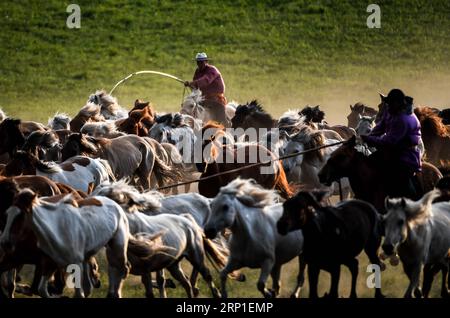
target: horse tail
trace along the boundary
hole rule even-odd
[[[168,184],[176,182],[181,179],[181,172],[172,168],[164,163],[157,155],[158,154],[154,153],[155,163],[154,161],[153,171],[158,183],[158,185],[161,185]]]
[[[283,167],[281,163],[281,161],[279,161],[279,168],[277,178],[276,177],[275,189],[279,191],[281,196],[285,199],[289,199],[294,193],[289,184]]]
[[[217,270],[219,271],[221,269],[226,265],[227,261],[227,257],[221,253],[217,246],[212,241],[208,239],[203,235],[203,244],[206,254],[208,258],[216,269]]]
[[[161,241],[159,241],[160,237],[165,234],[163,232],[159,232],[153,235],[140,235],[137,237],[130,236],[128,243],[128,247],[127,252],[130,256],[138,258],[142,260],[147,259],[157,254],[163,253],[167,253],[171,248],[163,245]]]

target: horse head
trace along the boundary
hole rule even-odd
[[[283,213],[277,224],[277,229],[280,234],[285,235],[290,232],[296,230],[303,228],[315,215],[315,210],[322,208],[320,202],[328,195],[328,191],[313,191],[309,192],[305,191],[301,191],[296,195],[283,203]]]
[[[29,233],[32,233],[31,226],[33,206],[37,203],[37,195],[31,189],[23,189],[15,197],[12,205],[8,209],[6,213],[7,215],[7,220],[6,225],[0,239],[0,247],[7,253],[12,253],[19,242],[25,241]]]
[[[20,147],[22,147],[25,141],[25,137],[20,129],[21,121],[20,119],[16,119],[6,118],[0,125],[0,136],[3,136],[0,140],[0,154],[7,153],[12,156],[16,150]]]
[[[354,159],[358,151],[355,149],[356,143],[356,138],[357,137],[353,136],[332,153],[326,163],[320,171],[318,175],[319,181],[323,184],[327,186],[331,186],[332,182],[337,181],[342,178],[347,176],[351,170],[355,168],[353,164]]]
[[[76,133],[69,136],[66,142],[61,151],[62,157],[62,162],[74,156],[82,154],[87,154],[91,155],[96,154],[98,150],[96,146],[90,141],[89,141],[87,137],[81,133]],[[92,141],[96,139],[91,138]]]
[[[25,151],[19,150],[13,156],[10,161],[5,167],[3,173],[6,176],[17,176],[22,174],[25,175],[34,175],[36,172],[36,167],[39,160],[34,155],[30,153]]]

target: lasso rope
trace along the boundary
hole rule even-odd
[[[196,183],[202,181],[211,179],[219,176],[234,173],[246,169],[259,166],[264,165],[280,160],[286,159],[308,153],[320,150],[326,148],[342,144],[348,141],[345,140],[341,141],[327,145],[325,145],[299,152],[298,152],[283,156],[263,162],[251,164],[241,167],[230,170],[205,177],[197,179],[169,185],[157,188],[156,190],[162,190],[176,187],[189,184]]]
[[[114,90],[120,85],[132,77],[136,75],[145,74],[153,74],[162,76],[170,78],[175,80],[179,82],[184,84],[185,81],[177,77],[170,74],[157,71],[147,70],[142,70],[144,71],[140,71],[132,73],[127,76],[121,80],[113,87],[109,93],[111,95]]]

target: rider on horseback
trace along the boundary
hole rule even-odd
[[[204,97],[204,101],[203,106],[211,109],[216,118],[212,118],[222,124],[226,124],[225,106],[227,101],[224,95],[225,87],[224,81],[220,72],[215,66],[208,64],[208,58],[206,53],[198,53],[196,56],[197,68],[194,74],[193,81],[186,81],[184,85],[192,88],[199,89]]]
[[[417,185],[416,173],[422,170],[421,155],[418,146],[421,142],[421,129],[419,121],[413,112],[413,98],[406,96],[400,89],[394,89],[389,92],[388,96],[383,98],[384,110],[378,123],[369,135],[360,137],[370,146],[376,147],[377,151],[371,156],[377,164],[383,164],[384,178],[387,193],[392,197],[408,197],[416,200],[419,193]]]

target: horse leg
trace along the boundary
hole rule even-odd
[[[423,269],[423,279],[422,290],[423,296],[424,298],[428,298],[429,294],[435,274],[436,274],[436,267],[431,264],[426,264]]]
[[[340,276],[340,264],[334,264],[336,265],[330,267],[331,281],[331,285],[330,290],[328,296],[326,293],[325,297],[332,298],[339,298],[338,291]]]
[[[220,290],[222,298],[227,298],[226,283],[228,276],[228,274],[237,270],[241,268],[243,266],[241,266],[230,257],[226,265],[222,270],[220,273],[221,286],[221,290]]]
[[[381,242],[381,235],[380,235],[375,234],[375,233],[370,236],[368,241],[364,249],[365,252],[368,257],[371,264],[375,264],[379,266],[382,271],[386,268],[384,263],[382,263],[379,257],[377,252],[378,252]],[[382,298],[386,297],[382,294],[381,290],[381,287],[379,288],[375,287],[375,298]]]
[[[420,263],[414,263],[404,267],[405,272],[408,277],[410,281],[409,285],[404,295],[404,298],[412,298],[412,295],[414,291],[416,297],[417,297],[420,291],[418,288],[420,279],[421,265]]]
[[[318,281],[320,270],[320,269],[317,265],[313,264],[308,264],[308,271],[309,291],[309,297],[315,299],[319,298],[318,297],[318,291],[317,289],[318,285]]]
[[[82,282],[80,286],[75,286],[75,291],[74,298],[85,298],[85,296],[83,288],[83,284]],[[85,264],[83,263],[78,264],[78,265],[80,272],[80,277],[82,280],[85,279],[85,274],[88,274],[85,269]]]
[[[359,263],[357,259],[355,257],[345,264],[349,269],[351,273],[351,287],[350,298],[357,298],[356,287],[357,280],[358,274],[358,265]]]
[[[304,284],[305,276],[306,263],[303,258],[303,256],[302,254],[298,256],[299,268],[299,272],[297,278],[297,284],[292,294],[291,293],[291,298],[299,298],[300,296],[301,288],[302,288]]]
[[[441,297],[444,298],[449,298],[450,295],[447,287],[448,273],[448,267],[447,265],[443,265],[441,269],[442,273],[441,292]]]
[[[272,292],[273,297],[277,297],[279,295],[280,289],[281,284],[280,279],[281,265],[279,264],[275,264],[272,269],[271,273],[272,281],[272,289],[271,294]]]
[[[48,283],[51,277],[52,277],[56,270],[53,266],[48,266],[48,264],[44,264],[42,267],[42,273],[40,279],[40,280],[37,291],[39,296],[43,298],[55,298],[55,296],[51,295],[48,291]]]
[[[141,281],[144,286],[145,290],[145,294],[146,298],[154,298],[152,280],[151,273],[149,272],[147,273],[143,273],[145,274],[141,275]]]
[[[193,289],[194,297],[198,297],[199,293],[199,288],[197,286],[197,280],[199,272],[194,268],[193,269],[190,278],[190,282]]]
[[[16,282],[16,273],[17,273],[16,269],[12,269],[8,271],[3,273],[2,272],[1,279],[0,288],[4,287],[6,294],[5,296],[8,298],[14,298],[14,295],[16,287],[15,280]]]
[[[267,289],[266,290],[265,284],[268,278],[268,277],[272,270],[274,265],[274,261],[271,259],[267,259],[262,263],[261,267],[260,274],[257,284],[257,289],[262,293],[265,298],[270,298],[274,296],[272,292]]]
[[[128,234],[124,227],[123,229],[118,230],[115,235],[108,244],[106,249],[106,253],[108,264],[108,273],[109,285],[107,297],[110,298],[121,298],[121,290],[124,280],[127,276],[129,272],[129,268],[127,264],[127,256]]]
[[[179,262],[175,262],[177,263],[171,265],[167,268],[172,276],[178,281],[179,281],[182,286],[185,290],[188,298],[192,298],[193,296],[192,287],[189,281],[184,273],[181,268]]]
[[[204,249],[200,248],[194,250],[193,255],[188,255],[188,259],[193,266],[193,270],[191,278],[191,286],[195,286],[198,274],[199,272],[206,282],[209,287],[214,298],[220,298],[220,294],[215,286],[213,282],[212,276],[209,270],[206,266],[204,260]],[[202,246],[201,244],[197,246]],[[198,296],[198,290],[197,293]]]
[[[156,281],[158,286],[160,297],[161,298],[167,298],[166,287],[166,283],[164,270],[161,270],[156,272]]]

